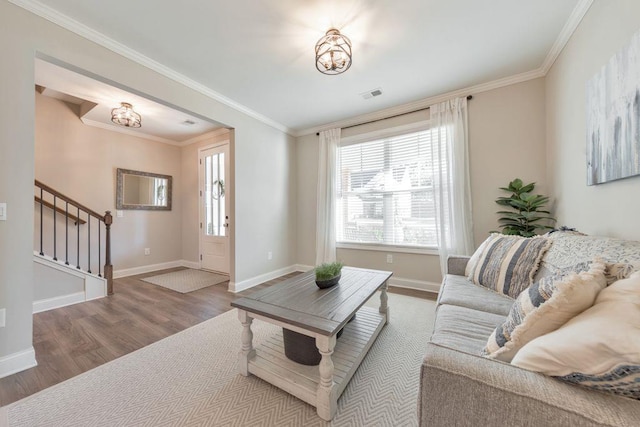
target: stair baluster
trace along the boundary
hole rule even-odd
[[[57,261],[57,226],[58,214],[64,215],[65,225],[65,264],[69,266],[69,219],[75,220],[76,229],[76,269],[82,269],[80,258],[81,249],[80,225],[87,223],[87,260],[86,269],[87,273],[93,274],[91,268],[92,261],[91,254],[91,217],[98,220],[97,226],[98,264],[98,276],[107,279],[107,295],[113,295],[113,267],[111,263],[111,227],[113,219],[110,211],[106,211],[104,215],[99,214],[54,189],[35,179],[36,192],[35,201],[40,204],[40,255],[45,256],[44,236],[45,232],[44,221],[44,207],[51,208],[53,212],[53,260]],[[102,262],[102,225],[105,229],[104,250],[104,266]],[[64,210],[57,206],[58,199],[64,200],[65,204]],[[69,205],[76,208],[75,216],[69,213]],[[87,216],[87,221],[81,219],[81,211]],[[45,192],[48,196],[52,202],[45,200]]]

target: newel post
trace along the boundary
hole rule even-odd
[[[106,231],[105,240],[105,264],[104,269],[105,277],[107,281],[107,294],[112,296],[113,292],[113,267],[111,263],[111,242],[110,231],[113,218],[110,211],[106,211],[104,218],[104,222]]]

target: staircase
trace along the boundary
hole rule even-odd
[[[34,312],[44,310],[113,294],[113,267],[111,263],[111,235],[112,216],[109,210],[102,215],[43,183],[35,179],[34,196],[35,206],[34,271],[36,280]]]

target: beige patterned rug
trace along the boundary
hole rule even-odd
[[[222,275],[194,269],[186,269],[144,278],[143,281],[182,293],[187,293],[224,282],[229,280],[229,276]]]
[[[336,415],[331,423],[326,423],[317,416],[315,408],[255,377],[239,376],[236,359],[240,344],[241,327],[235,309],[45,390],[0,409],[0,425],[8,420],[10,426],[278,426],[417,426],[416,408],[420,368],[426,345],[433,328],[435,302],[394,294],[389,294],[390,322],[383,330],[340,398]],[[259,345],[268,335],[278,331],[276,327],[257,320],[254,324],[254,344]],[[380,300],[374,297],[370,305],[377,306]]]

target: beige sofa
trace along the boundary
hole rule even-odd
[[[493,329],[503,322],[514,300],[509,297],[470,283],[464,275],[468,257],[450,257],[449,262],[449,273],[444,279],[439,297],[435,326],[421,369],[418,415],[420,426],[488,426],[493,425],[516,426],[640,426],[640,401],[594,391],[557,380],[539,373],[527,371],[503,362],[481,357],[480,353]],[[630,262],[640,267],[640,242],[584,236],[566,232],[559,232],[550,234],[553,244],[543,259],[536,280],[557,270],[599,256],[610,262]]]

